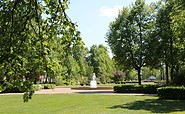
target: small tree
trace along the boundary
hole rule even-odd
[[[173,82],[172,80],[173,84],[178,85],[185,85],[185,68],[182,68],[179,72],[175,72],[174,75],[174,79]]]
[[[115,76],[113,78],[112,76],[112,80],[115,81],[113,82],[117,84],[121,82],[125,81],[126,77],[126,73],[121,71],[114,71],[111,73]]]

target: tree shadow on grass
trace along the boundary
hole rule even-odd
[[[85,92],[76,92],[74,93],[87,94],[110,94],[115,92],[111,91],[87,91]]]
[[[153,113],[168,113],[180,111],[185,111],[185,100],[168,100],[152,99],[148,99],[141,101],[137,101],[125,104],[120,105],[116,105],[109,108],[111,109],[115,109],[119,108],[123,109],[136,110],[144,110],[151,111]]]

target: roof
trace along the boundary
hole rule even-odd
[[[155,76],[151,76],[147,79],[156,79],[156,77]]]

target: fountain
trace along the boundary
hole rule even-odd
[[[97,88],[96,76],[94,72],[93,75],[93,77],[91,82],[90,83],[90,87],[93,88]]]
[[[113,87],[97,87],[96,76],[94,72],[93,75],[91,82],[90,80],[90,87],[73,87],[70,89],[83,90],[113,90]]]

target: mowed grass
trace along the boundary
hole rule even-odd
[[[23,95],[0,95],[0,113],[3,114],[3,113],[10,114],[18,114],[22,113],[27,114],[43,114],[41,113],[48,114],[137,114],[158,113],[172,113],[174,114],[179,113],[184,114],[185,112],[185,101],[181,100],[182,101],[174,100],[159,100],[158,97],[150,96],[136,96],[114,95],[103,95],[81,94],[51,94],[49,95],[33,95],[33,99],[31,100],[27,103],[23,103],[22,96]]]

